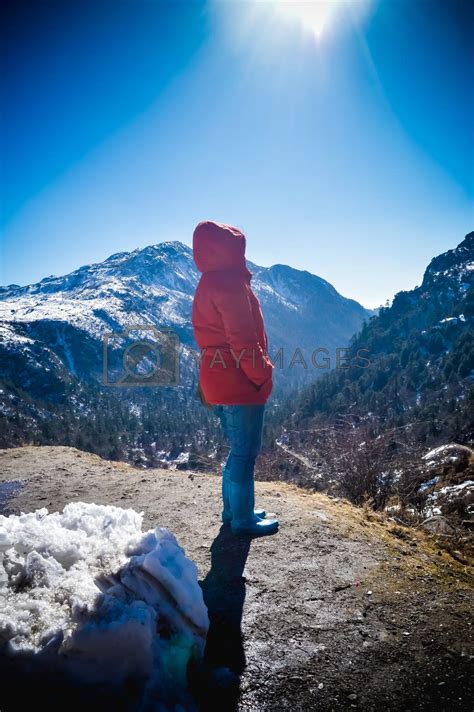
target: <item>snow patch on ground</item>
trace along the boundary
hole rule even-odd
[[[53,667],[83,684],[109,684],[118,687],[131,679],[138,679],[143,685],[143,703],[147,709],[152,699],[155,709],[171,710],[180,704],[193,709],[186,690],[188,662],[203,655],[209,621],[194,563],[188,559],[171,532],[161,527],[142,533],[143,514],[130,509],[77,502],[68,504],[61,513],[41,509],[31,513],[0,517],[0,644],[4,656],[14,656],[20,653],[45,656]]]

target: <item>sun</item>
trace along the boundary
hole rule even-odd
[[[304,28],[308,30],[317,38],[321,37],[338,8],[341,4],[342,0],[274,0],[274,5],[279,14],[289,19],[298,21]]]

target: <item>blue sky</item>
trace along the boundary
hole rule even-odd
[[[51,274],[62,274],[116,252],[176,238],[190,245],[195,224],[203,218],[238,224],[247,234],[247,257],[258,264],[286,263],[329,279],[340,292],[372,307],[419,283],[430,257],[456,246],[473,227],[473,127],[472,11],[467,0],[350,0],[338,3],[318,38],[307,23],[265,0],[214,0],[207,2],[142,0],[16,2],[6,12],[8,39],[2,51],[5,78],[2,90],[2,284],[32,282]]]

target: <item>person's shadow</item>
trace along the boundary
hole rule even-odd
[[[223,525],[211,547],[211,567],[205,579],[200,582],[210,621],[204,657],[205,681],[196,695],[201,708],[205,710],[209,709],[209,701],[215,704],[223,704],[225,710],[230,712],[237,709],[240,690],[240,677],[245,668],[246,662],[241,627],[243,608],[245,597],[245,580],[243,573],[251,542],[251,537],[236,537],[232,535],[229,527]]]

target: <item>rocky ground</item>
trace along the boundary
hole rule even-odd
[[[209,669],[228,668],[234,676],[221,671],[204,684],[198,675],[194,686],[202,711],[216,707],[244,712],[331,710],[472,710],[472,570],[462,556],[454,558],[430,534],[400,527],[386,516],[353,507],[347,502],[278,482],[256,482],[257,503],[278,516],[282,525],[277,535],[261,539],[235,538],[220,523],[220,479],[215,475],[159,470],[140,470],[67,447],[27,447],[0,451],[0,508],[5,515],[45,507],[52,512],[73,500],[129,507],[145,512],[145,527],[165,526],[173,531],[188,555],[197,563],[211,620],[206,656]],[[25,709],[28,686],[16,691],[16,708],[0,699],[0,710]]]

